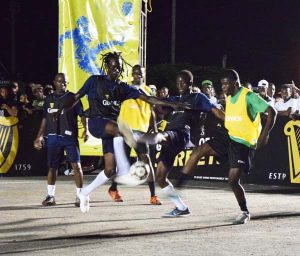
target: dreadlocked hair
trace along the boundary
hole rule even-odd
[[[132,67],[128,62],[127,63],[123,57],[122,58],[121,52],[107,52],[109,53],[101,54],[100,62],[101,60],[101,70],[105,71],[105,73],[107,73],[108,65],[110,60],[113,59],[117,60],[120,65],[120,72],[117,78],[118,80],[120,77],[123,78],[123,73],[126,68],[126,74],[128,77],[128,66]]]

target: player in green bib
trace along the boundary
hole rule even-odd
[[[224,129],[221,129],[215,137],[203,144],[195,147],[186,165],[181,172],[181,176],[176,185],[177,187],[181,186],[188,176],[195,168],[199,160],[204,156],[210,155],[215,156],[221,160],[227,160],[229,163],[229,173],[228,175],[229,183],[234,193],[242,212],[233,222],[235,224],[245,224],[250,218],[250,214],[247,205],[244,189],[240,183],[240,179],[243,172],[248,173],[252,167],[252,161],[254,154],[254,150],[266,144],[268,140],[270,132],[274,124],[277,114],[273,107],[255,93],[246,88],[241,86],[238,74],[235,70],[226,70],[221,78],[222,90],[228,96],[226,101]],[[263,112],[266,116],[265,123],[263,129],[261,123],[261,115]]]

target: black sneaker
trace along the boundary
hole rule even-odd
[[[75,199],[75,203],[74,203],[76,207],[80,207],[80,199],[77,195],[76,197]]]
[[[166,213],[163,217],[169,218],[180,217],[189,216],[191,213],[189,209],[190,208],[188,208],[184,210],[180,210],[176,207],[175,209],[170,212]]]
[[[54,196],[50,196],[48,195],[44,201],[42,203],[43,206],[52,206],[56,205],[55,199]]]

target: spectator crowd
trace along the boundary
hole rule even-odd
[[[52,85],[43,85],[31,82],[27,83],[27,84],[16,81],[0,81],[0,116],[8,117],[9,116],[15,116],[19,118],[19,128],[22,128],[28,117],[32,117],[29,119],[37,119],[37,127],[42,117],[43,104],[46,96],[51,94],[55,91]],[[257,93],[272,106],[278,111],[278,115],[290,117],[291,119],[300,117],[300,89],[293,83],[282,84],[277,89],[274,84],[263,79],[258,82],[257,86],[253,86],[250,82],[244,82],[243,86]],[[221,88],[217,94],[216,89],[219,86],[215,86],[211,80],[205,80],[199,85],[194,85],[191,89],[194,93],[203,92],[219,109],[225,109],[226,95]],[[169,89],[165,86],[160,87],[153,84],[149,86],[153,92],[153,94],[162,99],[170,96]]]

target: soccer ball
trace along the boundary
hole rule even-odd
[[[141,161],[136,161],[135,163],[131,165],[129,172],[132,177],[137,180],[141,181],[147,179],[148,176],[150,172],[150,168],[149,165]]]

